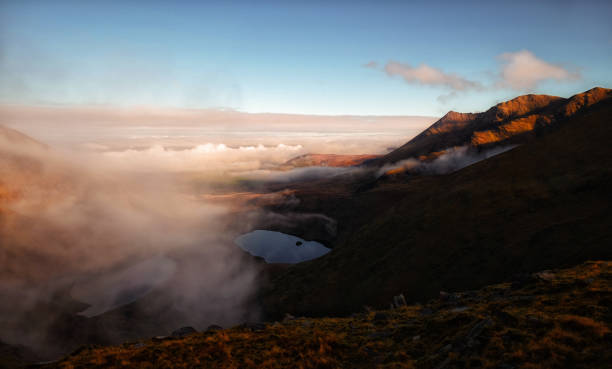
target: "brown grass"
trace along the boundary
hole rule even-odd
[[[82,368],[336,368],[498,368],[501,364],[518,368],[603,368],[612,361],[612,354],[609,349],[611,316],[609,302],[612,297],[612,262],[589,262],[573,269],[546,272],[544,280],[535,277],[518,289],[509,283],[491,286],[478,291],[454,294],[451,300],[436,299],[423,306],[410,306],[392,310],[366,312],[343,318],[298,319],[267,324],[263,331],[252,331],[241,326],[221,331],[198,333],[182,339],[171,339],[159,342],[148,340],[139,344],[129,343],[120,346],[88,348],[46,367],[67,369]],[[432,310],[432,314],[421,314],[425,309]]]

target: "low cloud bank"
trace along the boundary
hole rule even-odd
[[[388,173],[410,171],[410,172],[428,174],[445,174],[454,172],[468,166],[515,148],[517,145],[510,145],[508,146],[502,146],[482,151],[476,151],[467,146],[454,147],[446,150],[446,153],[431,162],[424,162],[412,158],[404,160],[384,166],[378,170],[377,175],[381,176]]]
[[[304,152],[304,148],[300,145],[286,145],[281,143],[274,146],[255,145],[232,147],[222,144],[207,143],[188,148],[173,149],[157,145],[142,150],[130,149],[119,151],[107,151],[102,154],[116,166],[135,169],[142,171],[160,170],[176,172],[185,171],[196,171],[207,174],[220,174],[235,173],[259,169],[263,167],[270,167],[278,165]]]

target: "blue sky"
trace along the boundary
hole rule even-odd
[[[0,2],[0,103],[36,104],[136,105],[197,108],[225,107],[248,112],[279,112],[317,114],[440,115],[449,110],[478,111],[504,99],[530,92],[567,96],[597,86],[612,87],[612,3],[604,1],[448,2],[386,1],[235,2],[175,1],[5,1]],[[375,69],[363,66],[376,61]]]

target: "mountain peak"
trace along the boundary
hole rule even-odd
[[[496,120],[501,120],[513,116],[517,116],[542,109],[550,105],[555,102],[559,102],[565,99],[556,96],[544,95],[528,94],[526,95],[522,95],[510,100],[497,104],[486,112],[487,116],[495,115]]]

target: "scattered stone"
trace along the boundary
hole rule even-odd
[[[142,342],[140,342],[133,344],[133,346],[131,347],[136,348],[141,348],[145,346],[146,346],[146,344]]]
[[[214,331],[223,330],[223,327],[222,327],[218,325],[212,324],[213,325],[209,325],[206,330],[207,332],[210,331]]]
[[[156,336],[151,339],[154,341],[159,342],[172,339],[173,338],[169,336],[165,336],[161,335],[162,336]]]
[[[172,332],[171,335],[173,337],[181,338],[192,334],[197,333],[197,330],[190,326],[186,326],[178,329]]]
[[[457,307],[450,310],[451,312],[456,313],[466,311],[470,309],[470,307],[466,306],[460,306],[462,307]]]

